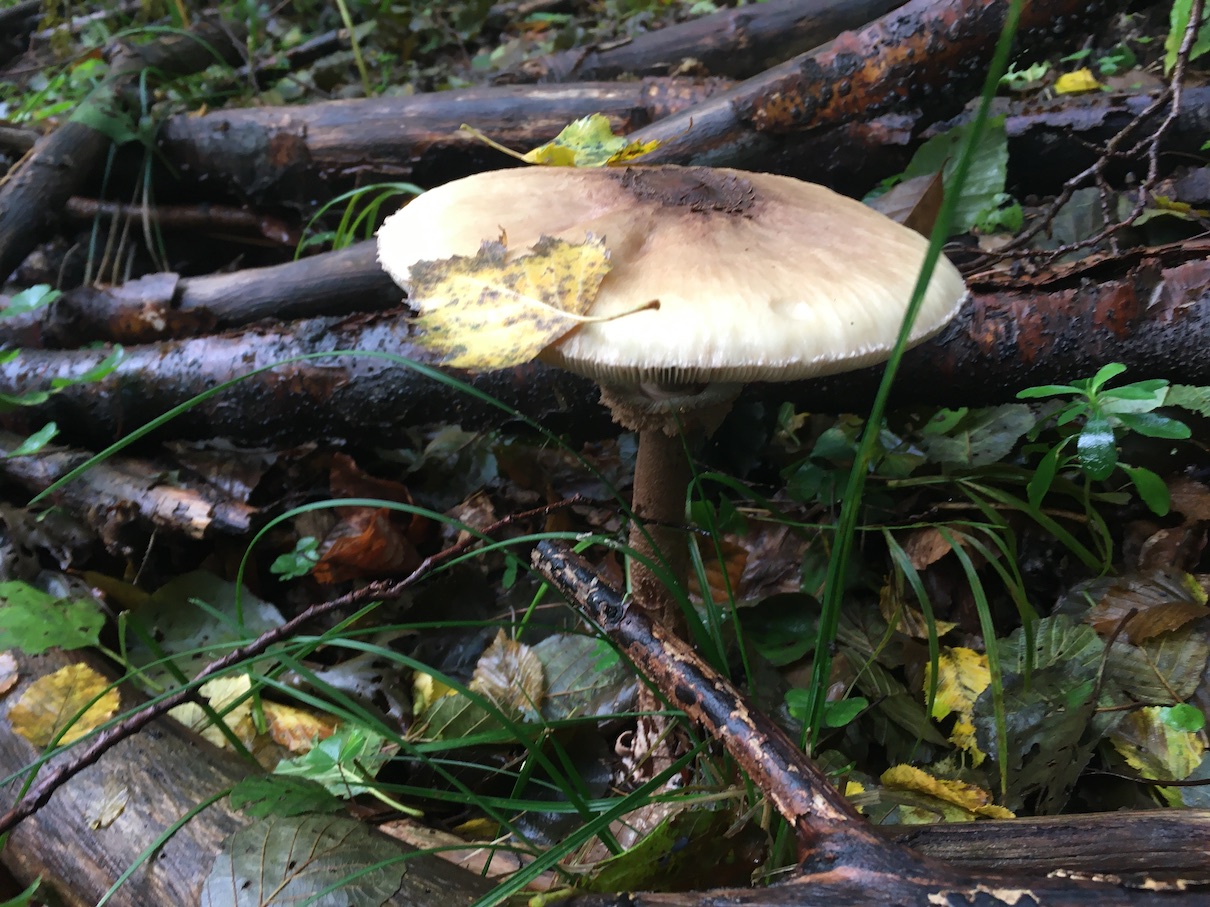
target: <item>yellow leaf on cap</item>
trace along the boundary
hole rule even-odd
[[[418,342],[444,355],[444,364],[460,368],[483,370],[516,366],[533,360],[541,351],[579,325],[602,320],[585,317],[610,266],[605,240],[589,236],[583,244],[543,236],[528,254],[509,260],[504,242],[485,242],[477,255],[418,262],[410,268],[410,298],[422,313],[415,323],[423,332]]]
[[[1098,90],[1102,87],[1095,77],[1088,68],[1082,68],[1072,72],[1063,74],[1057,78],[1054,89],[1057,94],[1075,93]]]
[[[117,688],[107,689],[109,680],[85,664],[77,663],[35,680],[9,711],[9,720],[14,730],[36,746],[45,747],[62,731],[67,728],[58,741],[61,745],[74,742],[101,725],[114,715],[121,703]],[[76,717],[86,707],[84,713]]]

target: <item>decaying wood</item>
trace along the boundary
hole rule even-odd
[[[763,3],[728,9],[638,35],[610,45],[577,48],[530,60],[495,77],[498,83],[617,79],[621,76],[670,76],[686,71],[730,78],[746,78],[832,39],[842,31],[856,28],[902,4],[901,0],[770,0]]]
[[[27,159],[0,188],[0,281],[13,271],[28,252],[49,235],[69,197],[79,192],[111,142],[110,136],[74,117],[37,143]],[[193,33],[168,35],[140,47],[122,45],[105,78],[80,105],[80,112],[91,111],[96,115],[114,116],[123,103],[122,96],[143,70],[154,69],[178,75],[203,69],[215,61],[215,53],[236,59],[228,31],[202,24]]]
[[[972,871],[1038,875],[1061,871],[1084,874],[1113,874],[1140,885],[1144,878],[1193,880],[1203,885],[1210,884],[1210,809],[1157,809],[961,823],[942,823],[925,826],[883,826],[878,831],[925,854]]]
[[[1003,0],[913,0],[859,31],[842,34],[827,46],[778,65],[689,110],[668,117],[636,132],[633,139],[665,143],[645,159],[649,162],[743,166],[754,161],[789,176],[811,174],[812,160],[797,147],[803,132],[919,106],[928,120],[953,115],[980,84],[1010,5]],[[1056,22],[1073,23],[1104,8],[1084,0],[1025,0],[1015,44],[1018,49],[1052,35]]]
[[[1204,339],[1210,331],[1210,259],[1205,245],[1190,242],[1178,247],[1141,252],[1133,259],[1104,260],[1055,280],[1021,288],[995,289],[989,282],[975,288],[970,303],[941,334],[906,354],[896,386],[897,402],[986,406],[1007,401],[1021,388],[1090,375],[1107,361],[1124,362],[1135,376],[1210,385],[1210,359],[1204,355]],[[555,431],[586,439],[611,431],[594,386],[586,380],[537,363],[476,376],[451,372],[501,402],[502,409],[414,370],[379,358],[327,356],[295,362],[251,377],[181,415],[161,433],[179,437],[227,437],[246,444],[322,438],[374,438],[377,443],[405,437],[412,425],[441,422],[482,428],[508,421],[511,408]],[[101,382],[67,387],[44,404],[4,416],[11,429],[25,432],[56,419],[68,440],[91,447],[110,443],[135,427],[204,391],[282,360],[353,349],[405,357],[431,366],[433,355],[415,343],[403,310],[344,318],[315,318],[280,326],[262,324],[239,332],[129,348],[114,373]],[[883,372],[875,367],[827,379],[749,386],[744,396],[775,407],[785,400],[812,412],[863,412]],[[99,363],[106,351],[24,351],[14,360],[0,365],[0,393],[23,393],[48,387],[53,379],[78,377]]]
[[[652,624],[641,607],[631,606],[564,542],[540,541],[532,560],[538,571],[613,639],[674,706],[683,710],[719,741],[795,831],[800,865],[790,880],[763,890],[723,890],[685,895],[629,894],[625,903],[639,905],[689,903],[710,905],[771,904],[921,907],[963,903],[1063,905],[1122,905],[1202,903],[1205,892],[1187,891],[1188,883],[1132,888],[1115,879],[1079,881],[1060,876],[1021,876],[974,872],[934,860],[877,835],[797,745],[685,642]],[[615,898],[586,896],[572,903],[590,905],[619,903]]]
[[[401,291],[377,264],[375,244],[362,242],[347,249],[306,258],[286,264],[183,279],[174,274],[152,274],[115,288],[82,287],[68,292],[47,307],[0,321],[0,344],[31,348],[66,348],[99,341],[133,344],[193,336],[269,318],[284,320],[386,309],[399,304]]]
[[[53,502],[69,510],[91,525],[112,552],[129,553],[135,549],[126,546],[126,533],[133,525],[138,527],[136,546],[144,544],[149,530],[166,529],[178,536],[198,539],[220,534],[243,536],[251,530],[256,509],[229,498],[212,486],[191,483],[184,478],[170,477],[170,468],[143,459],[119,458],[97,464],[54,496]],[[0,475],[25,487],[32,494],[45,488],[87,460],[91,454],[76,451],[49,449],[34,455],[10,457],[22,438],[0,430]]]
[[[550,140],[570,121],[599,112],[608,117],[616,133],[627,133],[675,112],[689,108],[723,90],[727,83],[685,79],[649,79],[637,82],[579,84],[571,86],[507,86],[458,90],[411,96],[315,103],[302,107],[231,109],[199,117],[183,115],[170,118],[161,131],[161,152],[185,178],[205,179],[208,193],[226,192],[238,198],[292,204],[310,210],[315,198],[329,198],[350,185],[405,179],[426,186],[508,164],[510,160],[459,128],[466,122],[509,147],[525,150]]]
[[[206,801],[256,770],[184,731],[177,723],[163,719],[141,733],[114,746],[99,761],[67,782],[41,811],[19,824],[8,839],[0,858],[24,886],[37,877],[67,905],[79,907],[96,904],[127,868],[138,866],[107,903],[119,907],[198,904],[200,890],[225,839],[251,820],[233,810],[224,795],[183,824],[150,858],[142,855],[166,829]],[[417,855],[405,844],[383,837],[399,855],[409,854],[403,886],[387,903],[431,907],[470,903],[491,888],[490,881],[431,856]],[[6,717],[0,720],[0,773],[19,777],[0,793],[3,808],[13,805],[24,771],[40,753],[13,730]],[[21,695],[31,681],[81,659],[56,651],[39,656],[18,656],[21,685],[7,694],[9,703]],[[124,794],[127,803],[114,820],[95,829],[91,824],[105,804]],[[123,687],[123,706],[129,708],[139,697]]]

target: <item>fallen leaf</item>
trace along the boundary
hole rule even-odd
[[[246,673],[215,678],[201,685],[197,692],[221,718],[225,726],[246,745],[250,745],[256,733],[252,720],[251,679]],[[169,715],[220,748],[231,748],[231,744],[226,735],[215,727],[199,703],[187,702],[170,710]]]
[[[937,692],[931,708],[932,717],[941,720],[954,713],[958,715],[949,738],[959,748],[971,754],[973,765],[979,765],[986,757],[977,745],[973,717],[976,700],[990,683],[990,674],[986,656],[968,648],[942,648],[938,656]],[[926,665],[925,690],[926,695],[931,686],[931,664]]]
[[[1057,78],[1054,88],[1056,94],[1077,93],[1098,90],[1102,87],[1088,68],[1082,68],[1072,72],[1063,74]]]
[[[916,767],[902,764],[887,769],[881,777],[881,783],[887,788],[919,792],[960,807],[975,815],[990,818],[1015,818],[1013,812],[992,802],[992,796],[990,792],[976,785],[954,780],[939,779]]]
[[[111,688],[108,679],[84,663],[76,663],[33,681],[9,712],[9,720],[14,730],[36,746],[45,747],[57,738],[60,745],[70,744],[106,722],[115,714],[120,704],[120,696],[116,687]]]
[[[268,731],[274,742],[295,754],[308,751],[316,740],[324,740],[335,732],[337,722],[333,718],[316,714],[302,709],[267,700],[262,705]]]
[[[476,256],[417,262],[410,270],[410,300],[422,312],[415,322],[421,330],[420,343],[442,354],[444,365],[483,371],[525,364],[580,324],[613,319],[595,319],[586,315],[610,266],[605,240],[590,236],[580,245],[544,235],[531,252],[509,260],[504,241],[485,242]],[[634,311],[653,307],[654,302]]]
[[[539,710],[545,695],[546,681],[541,663],[530,647],[511,638],[501,629],[477,662],[469,688],[486,696],[507,712],[529,714]]]

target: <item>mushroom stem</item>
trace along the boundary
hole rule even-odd
[[[683,585],[687,576],[689,560],[686,536],[681,526],[685,520],[685,500],[691,474],[682,439],[678,434],[669,434],[662,426],[640,430],[635,472],[632,506],[637,520],[630,530],[629,544],[637,553],[654,561],[665,563],[675,582]],[[637,559],[631,562],[631,586],[636,599],[654,619],[679,636],[683,636],[685,621],[676,597],[656,575]]]

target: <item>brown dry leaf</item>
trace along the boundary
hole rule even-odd
[[[541,662],[530,647],[511,638],[501,629],[477,662],[469,688],[486,696],[506,711],[532,712],[540,709],[545,693],[546,682]]]
[[[729,535],[718,540],[724,562],[720,566],[718,554],[712,543],[703,544],[699,542],[703,564],[711,597],[715,601],[727,601],[741,596],[741,582],[747,565],[748,549]],[[702,595],[695,572],[689,578],[688,585],[690,593]]]
[[[1189,477],[1178,475],[1169,480],[1170,506],[1172,511],[1180,514],[1185,517],[1187,522],[1210,521],[1210,487]]]
[[[337,725],[336,719],[272,701],[264,701],[262,705],[268,731],[273,741],[293,754],[308,752],[312,747],[315,741],[325,739],[335,732]]]
[[[49,745],[63,729],[67,728],[58,742],[63,745],[72,743],[106,722],[115,714],[121,702],[117,688],[106,689],[110,686],[108,679],[84,663],[76,663],[33,681],[8,713],[13,730],[40,748]]]
[[[913,567],[917,570],[922,570],[939,560],[951,550],[951,545],[936,527],[925,527],[913,531],[902,544],[903,549]]]
[[[420,556],[403,531],[392,519],[392,511],[386,509],[352,508],[324,539],[322,554],[313,571],[314,578],[320,583],[329,584],[355,579],[408,573],[420,564]]]
[[[1125,620],[1124,634],[1127,640],[1137,645],[1162,634],[1174,631],[1202,617],[1210,616],[1210,610],[1204,605],[1205,594],[1192,576],[1178,571],[1156,570],[1121,576],[1106,588],[1099,600],[1086,614],[1084,620],[1103,637],[1108,637]]]
[[[923,611],[908,604],[904,597],[900,582],[889,582],[881,588],[879,603],[880,612],[884,619],[899,632],[916,639],[926,639],[935,634],[938,638],[944,636],[957,627],[958,623],[934,619],[931,626]]]
[[[938,779],[918,768],[903,764],[894,766],[884,772],[880,780],[886,788],[919,792],[958,806],[974,815],[991,818],[1015,818],[1014,813],[994,803],[990,792],[975,785],[959,781]]]
[[[421,310],[415,324],[421,329],[420,343],[442,354],[445,365],[476,370],[490,370],[525,364],[580,324],[599,320],[586,315],[611,264],[604,240],[590,236],[580,245],[544,235],[529,253],[510,259],[504,242],[485,242],[477,256],[419,262],[410,268],[410,301]]]
[[[19,673],[16,659],[10,651],[0,652],[0,695],[9,692],[18,681]]]

